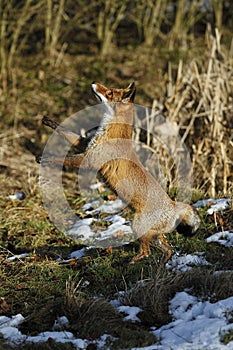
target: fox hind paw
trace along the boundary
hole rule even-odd
[[[131,260],[129,263],[129,265],[131,265],[140,260],[144,258],[146,258],[151,254],[146,254],[140,253],[133,258]]]

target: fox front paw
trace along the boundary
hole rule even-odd
[[[59,125],[48,117],[47,116],[43,116],[42,120],[42,124],[46,126],[48,126],[53,129],[56,129],[58,126]]]
[[[38,156],[36,157],[36,161],[37,163],[42,165],[44,166],[52,163],[52,160],[50,158],[42,156],[41,154],[40,156]]]
[[[42,157],[40,154],[38,157],[37,155],[35,159],[38,164],[41,164]]]

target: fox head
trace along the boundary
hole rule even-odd
[[[181,209],[180,212],[180,219],[178,220],[179,224],[176,228],[177,232],[185,236],[193,236],[199,227],[201,222],[198,214],[196,209],[191,206],[184,203],[181,203],[177,202],[176,204],[177,208]]]
[[[133,82],[126,88],[124,89],[108,88],[103,85],[99,83],[93,82],[91,86],[94,94],[100,102],[105,103],[113,102],[132,103],[134,102],[135,93],[136,93],[135,83]]]

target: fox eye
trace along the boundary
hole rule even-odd
[[[106,92],[107,96],[111,97],[112,95],[112,91],[110,90]]]

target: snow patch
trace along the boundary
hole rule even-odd
[[[128,306],[122,305],[117,307],[118,312],[127,314],[127,316],[123,318],[128,321],[129,320],[133,321],[134,322],[140,322],[140,320],[137,316],[138,313],[142,311],[142,309],[138,307],[132,306]]]
[[[69,256],[70,259],[78,259],[83,257],[84,255],[85,257],[85,248],[83,248],[72,252]]]
[[[211,349],[215,350],[222,349],[233,349],[233,344],[229,343],[225,347],[220,341],[220,335],[224,333],[226,330],[233,329],[233,324],[231,324],[229,328],[228,320],[226,315],[231,313],[233,310],[233,296],[215,303],[198,301],[196,297],[190,295],[186,292],[180,292],[175,295],[170,304],[170,312],[174,318],[174,321],[167,325],[163,326],[153,332],[160,340],[160,346],[156,349],[161,350],[172,348],[181,350],[192,349]]]
[[[83,218],[85,219],[78,220],[68,232],[67,231],[68,235],[75,236],[82,238],[88,239],[94,235],[94,233],[91,229],[90,226],[92,223],[94,219],[92,218]]]
[[[192,269],[193,266],[206,265],[210,265],[206,260],[202,252],[199,252],[195,254],[189,254],[182,256],[173,255],[171,260],[167,262],[166,266],[168,269],[178,273],[179,272],[185,272]]]
[[[60,316],[62,317],[58,317],[55,321],[53,326],[53,330],[62,330],[67,326],[69,325],[69,322],[66,316]]]
[[[196,208],[202,207],[209,206],[209,209],[207,209],[207,213],[211,215],[212,214],[215,212],[222,211],[230,208],[231,204],[231,199],[229,198],[225,198],[217,199],[209,198],[211,199],[201,200],[197,201],[193,206]]]
[[[109,246],[115,246],[121,244],[126,244],[129,242],[128,237],[134,238],[132,229],[129,222],[121,216],[117,214],[109,216],[102,219],[88,218],[78,220],[67,233],[70,237],[80,240],[84,244],[89,244],[93,245],[102,246],[102,241],[104,241],[104,246],[108,245],[107,239],[109,242]],[[93,228],[92,225],[94,223],[100,223],[104,221],[110,223],[108,227],[104,230]],[[118,232],[122,234],[117,235]],[[127,239],[122,239],[126,237]]]
[[[82,210],[84,211],[88,214],[92,214],[93,215],[99,213],[103,213],[112,214],[117,212],[123,209],[125,205],[123,201],[121,199],[117,198],[116,200],[108,201],[104,201],[103,205],[102,203],[101,205],[99,199],[89,203],[88,203],[82,206]]]
[[[230,247],[233,246],[233,230],[229,230],[227,231],[219,232],[212,235],[206,239],[207,243],[215,242],[220,244],[226,247]]]
[[[28,256],[30,255],[27,253],[23,253],[21,254],[14,255],[12,256],[7,258],[6,260],[9,261],[13,261],[23,259],[27,257]]]

